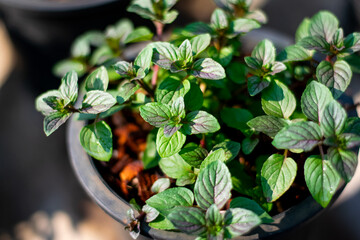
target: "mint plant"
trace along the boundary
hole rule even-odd
[[[241,47],[242,36],[266,23],[266,16],[259,10],[250,11],[251,0],[214,0],[218,7],[213,13],[209,23],[196,22],[174,30],[168,39],[163,33],[164,26],[173,22],[179,13],[172,9],[177,0],[133,0],[128,10],[154,22],[155,31],[142,27],[135,28],[129,20],[123,19],[103,32],[91,31],[77,38],[71,48],[71,57],[58,63],[54,69],[55,74],[63,76],[59,89],[46,92],[37,98],[36,107],[44,116],[44,132],[49,136],[71,117],[88,122],[80,132],[80,143],[88,154],[106,165],[123,160],[131,170],[118,172],[112,177],[121,183],[121,191],[132,207],[128,212],[128,228],[134,239],[140,234],[141,224],[148,224],[151,228],[181,231],[201,239],[229,239],[245,234],[260,224],[270,224],[272,216],[308,197],[306,187],[314,199],[323,207],[328,206],[342,179],[346,182],[350,181],[357,166],[357,153],[360,142],[360,120],[356,117],[349,117],[346,110],[352,107],[342,105],[339,101],[351,82],[352,74],[351,55],[360,50],[360,33],[351,33],[345,37],[336,17],[328,11],[322,11],[304,20],[296,31],[295,44],[277,52],[276,45],[267,39],[260,41],[251,52],[242,52]],[[125,132],[119,134],[111,116],[129,112],[147,126],[146,147],[141,150],[136,142],[132,148],[140,149],[130,153],[123,149]],[[147,193],[146,198],[128,194],[128,188]],[[135,57],[129,58],[128,49],[140,49]],[[128,155],[126,159],[117,159],[120,149]],[[140,179],[152,173],[146,180],[149,186],[142,186]],[[130,187],[131,181],[136,178],[138,183]],[[78,78],[83,78],[84,82],[78,87]],[[139,128],[134,122],[130,128]],[[128,159],[135,154],[134,161]]]

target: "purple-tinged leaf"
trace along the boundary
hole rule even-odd
[[[177,229],[181,230],[181,231],[191,235],[201,236],[205,234],[206,234],[206,228],[205,213],[202,209],[193,207],[176,207],[168,216],[169,219]]]
[[[268,202],[273,202],[283,195],[290,187],[295,179],[297,170],[297,165],[295,161],[291,158],[286,158],[282,155],[278,154],[273,154],[265,161],[262,167],[261,172],[261,183],[263,191],[265,197]]]
[[[319,125],[313,122],[296,122],[282,129],[275,137],[272,143],[276,148],[281,149],[302,149],[305,151],[310,151],[322,140],[323,134]]]
[[[337,188],[340,181],[340,177],[329,161],[325,159],[323,161],[319,155],[314,155],[307,158],[305,162],[304,169],[305,180],[309,190],[314,199],[324,208],[328,205],[336,191]]]
[[[217,80],[222,79],[226,77],[224,68],[218,63],[210,58],[204,58],[196,61],[193,65],[191,72],[192,75],[199,78],[213,80]]]
[[[324,132],[325,137],[330,137],[341,134],[342,133],[344,129],[347,116],[345,109],[335,100],[332,100],[325,108],[320,124]]]
[[[172,116],[171,110],[169,106],[165,104],[157,102],[152,102],[140,107],[140,114],[145,121],[158,128],[166,126],[169,123]]]
[[[342,60],[338,60],[333,64],[327,61],[323,61],[318,65],[316,70],[316,74],[318,81],[327,86],[331,90],[332,94],[335,99],[339,98],[347,88],[351,81],[352,75],[352,71],[349,65],[346,61]]]
[[[352,178],[355,172],[358,162],[357,156],[354,152],[349,150],[345,150],[338,148],[337,148],[332,147],[328,149],[327,154],[330,161],[332,165],[337,171],[342,178],[347,182],[349,182]]]
[[[326,106],[333,100],[332,95],[329,89],[324,85],[315,81],[313,81],[309,84],[308,84],[302,95],[301,100],[301,105],[302,111],[307,117],[310,120],[320,123]]]
[[[224,237],[228,239],[243,235],[251,230],[257,226],[261,224],[261,219],[253,212],[245,209],[239,208],[231,208],[226,211],[224,218],[225,230]]]
[[[221,128],[216,118],[212,115],[204,111],[193,111],[193,112],[188,113],[185,119],[186,124],[184,124],[184,131],[188,134],[212,133],[217,131]]]
[[[216,204],[216,206],[220,209],[224,206],[231,196],[230,192],[232,188],[231,178],[230,173],[226,165],[218,160],[211,163],[201,170],[196,181],[194,189],[195,197],[197,203],[200,207],[204,209],[208,209],[212,204]]]

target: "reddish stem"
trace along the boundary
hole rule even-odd
[[[162,41],[162,37],[163,33],[164,24],[160,22],[155,21],[153,22],[156,28],[156,32],[158,40],[161,41]],[[153,73],[151,83],[153,88],[155,89],[157,82],[159,67],[158,65],[155,65],[153,69]]]

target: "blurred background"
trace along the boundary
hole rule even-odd
[[[61,81],[51,74],[51,67],[55,62],[68,56],[70,43],[78,35],[89,29],[103,30],[108,25],[123,17],[129,17],[140,25],[143,21],[140,17],[125,12],[125,7],[129,1],[120,0],[0,0],[0,178],[0,240],[18,239],[23,240],[109,240],[130,239],[123,226],[113,220],[91,201],[80,186],[70,166],[65,143],[65,126],[49,137],[45,137],[42,128],[43,117],[34,109],[34,101],[37,95],[46,90],[57,88]],[[269,21],[265,28],[274,29],[285,36],[293,36],[298,25],[304,17],[310,17],[320,9],[328,9],[338,17],[345,32],[360,31],[360,0],[258,0],[253,3],[262,8],[268,16]],[[312,221],[277,238],[280,239],[344,239],[355,240],[360,239],[360,221],[357,220],[360,213],[360,173],[359,168],[354,178],[334,205]],[[182,25],[191,20],[208,20],[215,6],[211,0],[180,0],[177,6],[182,17],[175,23]],[[349,90],[355,97],[355,102],[360,102],[360,77],[355,75]]]

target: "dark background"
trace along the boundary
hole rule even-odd
[[[0,193],[0,240],[18,239],[25,240],[40,240],[44,239],[67,240],[79,239],[96,240],[127,239],[128,235],[123,231],[123,227],[105,214],[88,198],[78,183],[70,166],[65,143],[65,130],[64,126],[49,137],[45,137],[42,128],[43,117],[34,108],[34,101],[37,95],[46,89],[57,88],[60,81],[51,75],[51,66],[55,61],[67,56],[70,42],[78,34],[88,28],[103,29],[105,25],[110,24],[124,15],[124,1],[119,1],[110,8],[104,8],[100,15],[95,8],[89,13],[76,14],[69,20],[60,20],[67,35],[63,40],[59,31],[54,39],[51,34],[42,36],[41,26],[35,24],[42,21],[56,24],[56,14],[47,15],[34,13],[36,21],[27,26],[25,19],[16,19],[5,5],[0,5],[0,21],[7,24],[8,30],[0,23]],[[360,222],[358,218],[360,211],[360,174],[358,170],[354,178],[334,205],[309,223],[287,233],[277,239],[346,239],[353,240],[360,239]],[[346,33],[359,30],[360,9],[355,8],[360,4],[359,0],[266,0],[254,2],[263,7],[270,21],[265,27],[293,37],[298,25],[305,16],[310,17],[321,9],[331,10],[339,18]],[[180,0],[177,7],[185,17],[177,21],[178,25],[194,19],[207,21],[215,5],[209,0]],[[359,76],[355,75],[349,91],[358,99],[360,84]],[[81,27],[67,34],[66,29],[76,22]],[[86,19],[90,16],[98,20],[94,24]],[[139,22],[139,16],[127,15]],[[6,31],[10,32],[12,39],[7,39]],[[37,33],[35,37],[31,37],[33,31]],[[15,27],[19,20],[21,27]],[[14,16],[20,16],[18,12]]]

